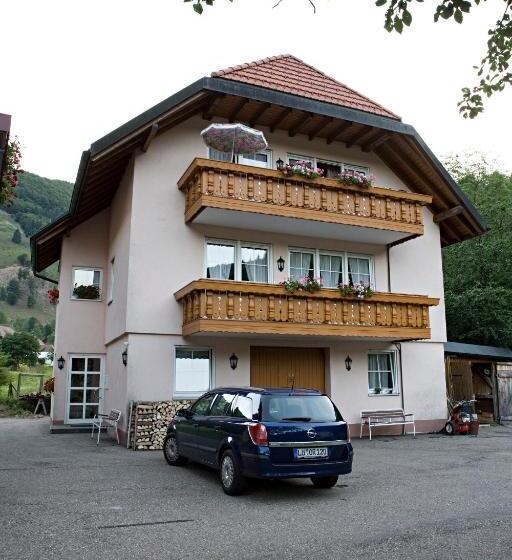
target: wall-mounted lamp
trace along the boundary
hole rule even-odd
[[[235,370],[237,368],[238,362],[238,358],[236,354],[234,353],[230,356],[229,360],[231,368],[231,369]]]
[[[59,359],[57,361],[58,369],[61,370],[64,368],[65,360],[61,355]]]
[[[280,158],[276,161],[277,170],[281,170],[282,169],[284,165],[284,161]]]
[[[124,366],[127,366],[128,360],[128,353],[127,348],[125,348],[121,355],[122,357],[122,362]]]
[[[281,255],[277,261],[278,270],[281,272],[284,270],[285,261],[284,260],[282,256]]]
[[[347,371],[350,371],[352,366],[352,360],[350,356],[348,354],[345,360],[345,363]]]

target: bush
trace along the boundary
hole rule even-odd
[[[37,364],[37,355],[39,351],[39,342],[36,337],[29,333],[25,332],[16,332],[10,335],[6,335],[0,342],[0,351],[8,356],[9,365],[18,368],[20,364],[33,365]]]

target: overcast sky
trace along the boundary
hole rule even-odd
[[[314,15],[307,0],[285,0],[273,10],[274,0],[218,0],[199,17],[181,0],[20,0],[0,3],[1,40],[5,48],[0,75],[0,112],[13,114],[13,133],[19,136],[23,146],[23,168],[46,177],[74,180],[81,152],[101,136],[195,80],[217,69],[278,54],[291,53],[398,113],[406,123],[413,124],[437,155],[478,150],[498,159],[506,170],[512,170],[512,151],[510,142],[512,87],[488,101],[484,114],[471,122],[460,117],[456,106],[462,87],[475,83],[474,66],[484,54],[487,28],[498,18],[503,2],[489,2],[475,10],[461,26],[453,22],[432,23],[435,1],[414,5],[413,26],[401,36],[383,30],[384,9],[375,7],[374,0],[316,0],[318,14]]]

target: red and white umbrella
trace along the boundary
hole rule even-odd
[[[225,124],[213,123],[201,132],[204,141],[207,146],[224,153],[231,153],[231,160],[234,154],[249,155],[268,148],[268,144],[264,135],[260,130],[254,129],[239,123],[231,124]]]

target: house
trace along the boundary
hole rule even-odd
[[[486,224],[412,126],[403,123],[396,114],[291,55],[282,55],[227,69],[202,78],[92,144],[82,155],[69,212],[31,238],[34,273],[44,277],[44,270],[58,260],[60,265],[55,351],[54,426],[87,424],[98,411],[123,410],[122,428],[126,436],[129,402],[190,401],[214,385],[301,386],[317,388],[331,395],[351,425],[358,426],[361,410],[404,407],[416,414],[418,430],[429,431],[443,426],[446,415],[444,364],[445,323],[441,248],[484,233]],[[270,149],[235,160],[206,148],[199,133],[212,122],[241,122],[264,131]],[[288,277],[310,276],[322,276],[324,287],[315,293],[288,293],[280,283]],[[291,162],[302,160],[325,171],[325,178],[286,177],[277,167],[278,162]],[[376,176],[372,188],[342,184],[335,178],[340,171]],[[339,292],[337,284],[369,284],[375,292],[362,300]]]
[[[446,342],[445,347],[446,381],[448,397],[454,401],[475,399],[475,408],[481,422],[508,422],[512,421],[512,351],[508,348],[453,342]]]

